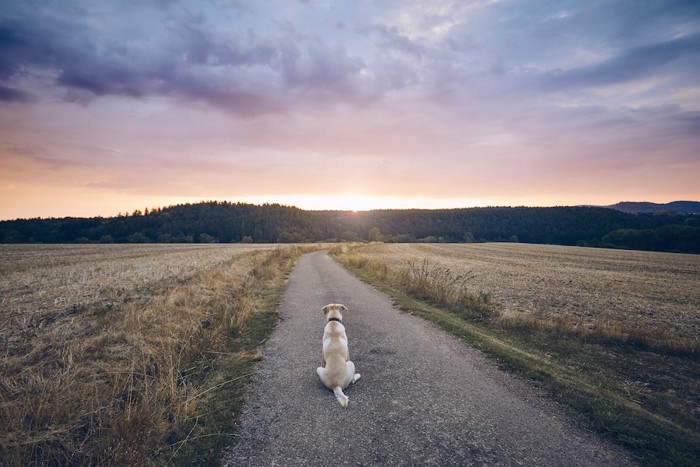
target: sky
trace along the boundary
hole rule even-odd
[[[414,1],[410,0],[265,0],[4,0],[0,13],[0,219],[111,215],[140,209],[206,200],[282,203],[308,209],[441,208],[487,206],[607,205],[622,201],[700,200],[700,1],[537,0]]]

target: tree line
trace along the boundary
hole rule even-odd
[[[257,205],[213,201],[151,209],[112,217],[77,218],[21,219],[0,222],[0,242],[5,243],[234,243],[283,243],[357,241],[408,242],[468,242],[499,241],[609,247],[700,253],[700,216],[689,214],[630,214],[607,208],[587,207],[552,207],[548,208],[504,207],[428,210],[383,210],[364,212],[336,211],[308,211],[276,204]]]

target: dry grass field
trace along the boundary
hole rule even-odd
[[[640,328],[663,334],[671,342],[686,338],[700,344],[700,255],[691,255],[567,247],[550,245],[532,245],[501,243],[480,244],[377,244],[368,246],[357,251],[385,262],[392,267],[405,268],[409,263],[425,259],[458,273],[471,273],[470,287],[476,292],[486,292],[492,296],[495,308],[504,319],[554,321],[563,318],[589,328],[605,323],[629,330]]]
[[[203,462],[217,457],[209,443],[197,448],[197,440],[223,438],[221,432],[233,419],[231,412],[243,394],[234,390],[252,370],[256,346],[274,324],[274,302],[289,269],[302,250],[293,247],[282,249],[269,245],[0,245],[0,465],[75,465],[92,464],[123,465]]]
[[[174,280],[183,282],[204,270],[250,252],[271,247],[247,246],[174,245],[0,245],[0,338],[15,349],[23,343],[27,345],[39,329],[51,327],[51,333],[61,328],[68,338],[72,332],[80,332],[80,326],[71,326],[71,322],[81,309],[88,307],[108,309],[124,301],[146,298],[153,289]],[[234,266],[244,272],[246,265],[241,263]],[[139,290],[143,291],[144,298],[139,296]]]
[[[569,406],[592,427],[627,447],[646,465],[696,465],[700,448],[700,255],[689,255],[504,243],[479,244],[374,244],[335,248],[332,255],[364,279],[391,294],[401,308],[431,320],[483,350],[507,368],[527,376]]]

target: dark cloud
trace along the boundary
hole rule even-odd
[[[424,47],[419,44],[400,32],[397,26],[388,26],[384,24],[373,24],[375,25],[362,27],[358,28],[358,32],[363,33],[372,33],[378,40],[378,47],[388,49],[411,56],[419,60],[425,52]]]
[[[183,56],[182,65],[217,66],[246,66],[269,65],[278,53],[278,49],[283,42],[261,37],[249,29],[235,33],[215,30],[204,15],[189,12],[185,12],[181,18],[170,22],[167,26],[170,44],[164,52],[169,60],[174,61]]]
[[[308,90],[327,90],[346,91],[351,90],[353,78],[366,67],[362,60],[350,56],[343,46],[331,46],[318,42],[304,47],[288,46],[281,50],[280,62],[282,75],[286,83],[290,84],[294,88],[300,88]]]
[[[33,97],[29,94],[23,91],[11,88],[6,86],[0,85],[0,101],[7,102],[25,102],[34,101]]]
[[[476,101],[501,96],[529,99],[533,93],[574,90],[627,82],[655,75],[677,65],[682,69],[674,75],[689,80],[697,74],[700,41],[697,31],[698,2],[667,2],[638,4],[634,2],[543,2],[535,6],[517,7],[510,3],[436,4],[428,6],[410,2],[387,3],[383,6],[358,5],[368,17],[341,7],[312,3],[299,9],[298,4],[215,0],[194,4],[172,0],[128,1],[121,5],[76,0],[53,3],[28,0],[11,3],[0,15],[0,100],[21,102],[29,98],[29,90],[15,85],[19,73],[40,74],[62,90],[66,99],[86,101],[99,96],[125,96],[142,99],[153,95],[200,101],[239,115],[257,115],[318,105],[375,101],[389,92],[412,86],[428,100],[443,96],[444,105],[455,104],[455,96],[467,96]],[[597,49],[602,44],[612,45],[604,50],[619,50],[616,56],[600,63],[567,69],[561,65],[573,50]],[[696,34],[667,39],[673,30]]]
[[[693,147],[693,151],[688,154],[692,154],[692,160],[697,163],[698,162],[697,143],[698,135],[700,135],[700,111],[687,112],[675,112],[665,116],[661,122],[666,131],[667,138],[666,142],[668,147],[676,146],[685,142],[691,143]]]
[[[334,96],[338,101],[349,100],[359,92],[354,80],[365,65],[362,60],[351,56],[344,46],[325,42],[321,37],[299,34],[292,28],[282,29],[273,34],[259,35],[250,26],[239,30],[222,28],[204,13],[185,10],[173,12],[172,5],[168,4],[168,13],[154,13],[163,24],[145,37],[130,37],[118,28],[105,32],[110,26],[100,24],[105,18],[94,18],[87,10],[72,11],[70,16],[47,8],[34,14],[21,10],[0,17],[0,84],[4,86],[0,98],[6,100],[24,100],[27,96],[21,92],[15,92],[2,80],[9,80],[23,69],[40,73],[48,71],[55,75],[55,84],[71,91],[64,95],[70,100],[113,95],[140,98],[156,95],[198,100],[240,115],[256,115],[284,110],[294,97],[316,92]]]
[[[237,115],[245,117],[255,117],[263,114],[284,112],[287,108],[287,104],[275,96],[270,96],[261,91],[253,89],[235,89],[236,83],[218,83],[210,77],[197,75],[199,74],[178,73],[162,85],[161,94],[180,98],[184,100],[201,102]]]
[[[52,67],[60,66],[62,61],[79,58],[83,49],[94,47],[96,42],[88,27],[84,23],[84,13],[81,9],[71,6],[71,2],[61,3],[60,8],[53,9],[50,5],[29,1],[10,3],[5,11],[0,16],[0,67],[1,77],[6,78],[25,66]]]
[[[71,88],[86,91],[96,96],[113,95],[119,95],[133,97],[141,97],[148,93],[150,83],[149,76],[143,74],[141,70],[134,70],[127,66],[121,66],[116,63],[102,60],[90,61],[85,60],[76,66],[65,67],[56,80],[57,84]]]
[[[634,80],[646,78],[663,72],[665,66],[677,60],[688,58],[692,60],[696,69],[693,73],[700,67],[700,35],[693,35],[668,41],[652,44],[627,50],[614,57],[601,63],[565,71],[553,72],[547,80],[547,84],[556,90],[591,87],[621,83]]]

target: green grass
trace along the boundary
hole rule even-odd
[[[700,436],[698,432],[700,397],[698,386],[700,379],[700,364],[694,349],[666,347],[656,348],[634,339],[616,338],[614,334],[572,333],[561,323],[542,326],[500,321],[487,295],[470,295],[464,280],[443,269],[433,268],[427,263],[400,270],[391,268],[383,262],[364,255],[347,254],[347,249],[337,248],[332,251],[334,258],[364,280],[390,295],[400,309],[432,321],[495,359],[503,368],[525,376],[568,406],[574,416],[612,441],[624,447],[645,465],[696,465],[700,455]],[[452,287],[456,290],[441,290]]]

